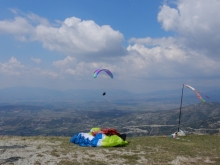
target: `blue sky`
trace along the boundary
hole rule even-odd
[[[219,8],[220,4],[219,0],[212,0],[208,1],[204,0],[135,0],[82,0],[78,1],[72,0],[49,0],[45,1],[11,0],[12,1],[2,0],[0,3],[0,72],[1,78],[0,88],[19,86],[25,86],[42,87],[62,90],[75,89],[93,89],[105,86],[115,89],[123,89],[135,92],[145,92],[150,91],[176,89],[181,88],[183,83],[191,85],[194,87],[220,87],[220,67],[219,63],[220,49],[220,21],[218,16],[220,12]],[[112,71],[115,79],[111,80],[106,75],[102,74],[95,81],[92,76],[94,71],[99,68],[106,68]]]

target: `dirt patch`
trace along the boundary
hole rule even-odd
[[[56,163],[60,162],[48,153],[53,150],[51,146],[57,145],[55,144],[51,144],[51,143],[44,140],[39,140],[35,141],[32,139],[25,139],[21,137],[12,137],[14,138],[0,140],[0,147],[1,145],[0,154],[1,152],[0,159],[0,163],[5,163],[24,164],[35,164],[38,162],[44,164],[49,163],[47,162]]]
[[[57,141],[53,142],[50,142],[41,138],[38,139],[34,138],[12,137],[8,138],[5,137],[0,139],[0,164],[15,164],[13,165],[27,164],[31,165],[32,164],[36,165],[39,164],[58,164],[61,162],[65,163],[67,159],[69,163],[70,162],[82,163],[97,162],[95,163],[101,162],[105,164],[122,164],[126,161],[122,158],[113,159],[115,157],[111,155],[116,153],[114,152],[116,151],[103,148],[88,148],[80,147],[69,143],[70,147],[75,147],[72,151],[64,152],[62,146],[62,142]],[[115,154],[119,154],[121,155],[125,154],[131,155],[131,153],[126,151],[119,151]]]

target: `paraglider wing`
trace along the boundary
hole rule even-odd
[[[113,74],[107,69],[97,69],[94,73],[93,77],[96,78],[97,78],[98,74],[103,71],[107,73],[111,78],[113,78]]]
[[[190,86],[185,84],[185,86],[189,88],[194,91],[197,97],[203,102],[205,102],[205,101],[196,89]]]
[[[98,69],[96,70],[95,71],[93,75],[94,78],[98,78],[96,77],[98,76],[100,72],[104,71],[106,73],[113,79],[113,74],[111,73],[112,72],[107,69]],[[106,92],[102,92],[104,93],[101,95],[105,96],[106,94]]]
[[[126,134],[121,134],[115,129],[108,129],[92,128],[90,132],[88,133],[78,133],[73,136],[70,140],[71,143],[74,143],[80,145],[78,146],[87,147],[105,147],[124,146],[128,144],[128,143],[126,140]]]

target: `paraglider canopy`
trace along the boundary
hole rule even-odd
[[[96,79],[101,72],[107,73],[108,76],[113,79],[113,75],[110,70],[106,69],[99,69],[95,70],[95,71],[93,75],[94,78]],[[105,96],[106,94],[106,92],[103,92],[102,95]]]
[[[113,74],[107,69],[97,69],[94,73],[93,77],[96,78],[97,78],[98,74],[103,71],[107,73],[111,78],[113,78]]]

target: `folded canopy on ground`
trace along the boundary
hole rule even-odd
[[[124,146],[128,144],[129,143],[125,140],[126,136],[123,133],[122,137],[121,134],[116,131],[118,130],[113,129],[109,129],[109,132],[108,129],[103,129],[105,131],[101,131],[103,130],[98,128],[96,128],[87,133],[78,133],[73,136],[70,140],[71,143],[74,143],[84,147],[109,147],[120,146]],[[108,133],[111,132],[110,134]]]

